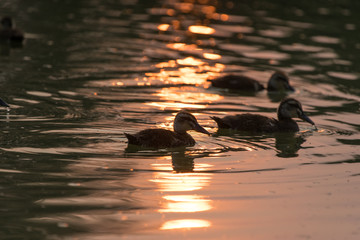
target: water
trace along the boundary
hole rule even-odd
[[[357,15],[360,9],[359,1],[299,1],[295,3],[279,1],[160,1],[131,0],[115,1],[16,1],[0,2],[0,15],[13,15],[19,27],[27,33],[23,48],[13,48],[6,44],[1,45],[0,67],[1,97],[11,105],[11,110],[1,109],[1,159],[0,163],[1,239],[281,239],[358,239],[360,234],[359,217],[360,136],[359,103],[360,99],[358,41],[359,19]],[[317,125],[317,130],[305,122],[299,122],[300,132],[296,134],[248,135],[231,132],[217,132],[216,125],[209,117],[246,112],[254,112],[273,117],[282,96],[263,92],[247,95],[211,88],[205,79],[227,73],[241,73],[255,78],[264,83],[274,70],[285,70],[297,92],[288,95],[302,102],[305,111]],[[135,133],[141,129],[159,127],[171,129],[174,115],[182,108],[189,109],[213,136],[190,132],[198,144],[188,148],[137,151],[128,147],[124,132]]]

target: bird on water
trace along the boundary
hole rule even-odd
[[[244,114],[231,115],[220,118],[215,116],[211,117],[217,124],[219,129],[231,129],[239,131],[258,132],[294,132],[299,131],[298,124],[291,118],[295,117],[299,118],[311,124],[316,128],[315,123],[303,112],[302,106],[300,102],[293,98],[285,98],[280,104],[277,111],[277,115],[278,119],[272,118],[265,116],[257,114],[252,114],[248,113]]]
[[[242,75],[226,75],[221,77],[213,79],[207,81],[210,81],[213,87],[224,88],[235,90],[253,92],[257,92],[265,89],[265,87],[255,79]],[[284,72],[278,71],[273,73],[268,82],[266,90],[270,91],[279,92],[291,91],[295,91],[293,87],[290,85],[288,76]]]
[[[6,16],[1,19],[0,39],[0,40],[13,42],[15,43],[16,42],[21,43],[24,39],[24,37],[23,32],[15,28],[13,21],[11,17]]]
[[[128,140],[128,144],[130,144],[148,148],[171,148],[185,146],[194,146],[196,142],[191,135],[186,132],[192,130],[206,134],[210,135],[208,131],[201,126],[199,124],[196,118],[190,113],[186,111],[181,111],[175,116],[173,127],[174,127],[174,131],[163,129],[156,128],[143,130],[135,134],[124,133]]]
[[[10,108],[10,107],[6,102],[1,99],[0,100],[0,106],[4,106],[5,107]]]

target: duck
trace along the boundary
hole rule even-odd
[[[261,83],[254,79],[243,75],[226,75],[221,77],[213,79],[207,81],[210,81],[213,87],[222,88],[226,88],[236,90],[252,92],[256,92],[264,90],[265,88]],[[295,89],[290,85],[288,76],[284,72],[280,71],[276,71],[272,75],[268,81],[267,88],[268,91],[280,92],[291,91],[295,91]]]
[[[175,117],[173,127],[174,131],[163,129],[158,128],[148,129],[143,130],[135,134],[124,133],[128,140],[128,144],[135,145],[142,147],[149,148],[172,148],[179,147],[194,146],[196,142],[191,135],[186,132],[192,130],[202,133],[210,135],[210,133],[200,125],[194,115],[187,111],[181,110]]]
[[[24,36],[22,32],[14,27],[13,21],[11,17],[6,16],[1,19],[1,23],[2,27],[0,31],[0,39],[12,42],[21,42],[24,40]]]
[[[1,106],[5,107],[10,108],[10,107],[5,101],[0,98],[0,106]]]
[[[268,117],[263,115],[246,113],[244,114],[231,115],[221,118],[214,116],[210,117],[217,123],[219,129],[231,129],[239,131],[258,132],[265,132],[269,133],[276,132],[295,132],[299,131],[298,124],[291,118],[297,117],[311,124],[316,128],[315,124],[303,111],[301,103],[297,100],[293,98],[286,98],[281,101],[277,110],[277,115],[278,119]]]

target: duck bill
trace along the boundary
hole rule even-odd
[[[299,118],[313,125],[315,125],[315,124],[309,117],[304,114],[303,113],[300,117],[299,115]]]
[[[295,92],[295,89],[290,85],[288,85],[288,90],[294,92]]]
[[[6,102],[1,99],[0,100],[0,106],[9,107],[10,107]]]
[[[197,123],[196,124],[194,127],[194,130],[198,132],[199,132],[210,135],[210,133],[205,129]]]

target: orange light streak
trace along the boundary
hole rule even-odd
[[[214,29],[210,27],[198,25],[193,25],[189,27],[188,30],[193,33],[199,34],[203,34],[208,35],[215,33],[215,29]]]

